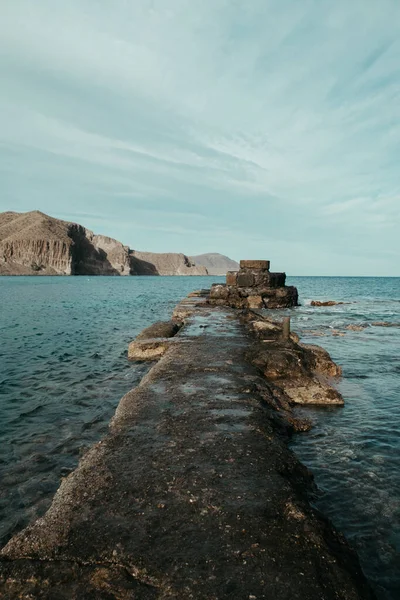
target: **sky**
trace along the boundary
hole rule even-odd
[[[369,275],[400,276],[400,4],[399,0],[160,0],[0,0],[0,211],[40,210],[60,219],[76,221],[97,232],[116,238],[134,249],[158,252],[183,252],[190,255],[217,251],[233,258],[270,258],[272,269],[294,275]]]

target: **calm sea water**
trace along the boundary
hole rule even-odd
[[[0,544],[6,542],[9,537],[47,509],[63,475],[74,469],[82,452],[106,433],[109,421],[122,395],[136,385],[149,367],[128,364],[126,353],[128,344],[139,331],[156,320],[168,318],[177,302],[193,289],[209,286],[222,278],[192,277],[154,277],[111,278],[103,277],[51,278],[0,277]],[[370,325],[380,321],[400,325],[400,278],[333,278],[301,277],[288,280],[299,288],[302,306],[279,314],[291,313],[294,329],[302,334],[302,341],[321,344],[345,370],[340,386],[346,401],[345,408],[323,409],[304,409],[316,424],[312,432],[294,437],[292,448],[314,473],[319,490],[315,505],[342,530],[358,550],[364,570],[383,600],[397,600],[400,596],[400,327],[386,327]],[[326,308],[311,308],[310,299],[337,299],[349,303]],[[348,324],[367,325],[362,331],[349,331]]]

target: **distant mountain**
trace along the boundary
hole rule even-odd
[[[209,275],[225,275],[227,271],[235,270],[239,270],[239,264],[235,261],[224,255],[217,253],[208,253],[196,256],[191,256],[190,259],[197,265],[204,266],[207,270]]]
[[[197,267],[186,255],[173,253],[161,254],[134,251],[113,238],[95,234],[81,225],[53,218],[39,211],[33,211],[27,213],[5,212],[0,214],[0,275],[207,275],[207,270],[203,266]]]
[[[207,275],[208,271],[205,267],[194,263],[189,257],[181,253],[158,253],[144,252],[133,250],[131,253],[131,262],[133,270],[138,272],[133,274],[152,275],[150,274],[167,275]],[[139,262],[135,266],[135,261]]]

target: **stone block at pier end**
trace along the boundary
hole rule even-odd
[[[286,273],[273,273],[269,272],[270,261],[264,260],[241,260],[239,271],[228,271],[226,277],[226,284],[213,284],[208,300],[210,304],[229,306],[233,308],[244,309],[248,308],[252,309],[265,308],[271,309],[297,306],[298,298],[296,288],[285,286]]]
[[[270,266],[270,261],[266,260],[241,260],[240,263],[240,269],[250,269],[269,270]]]
[[[237,278],[238,272],[236,271],[228,271],[226,275],[226,284],[229,285],[236,286],[237,284]]]

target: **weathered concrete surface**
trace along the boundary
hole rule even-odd
[[[0,597],[37,599],[189,599],[350,600],[374,598],[363,577],[357,559],[341,536],[311,508],[306,498],[312,478],[286,446],[286,402],[245,358],[253,340],[230,309],[206,306],[201,298],[186,299],[176,312],[187,316],[186,325],[174,340],[182,339],[182,343],[172,343],[163,358],[152,368],[139,385],[121,400],[107,436],[84,456],[77,470],[64,479],[47,514],[12,539],[0,554]]]

